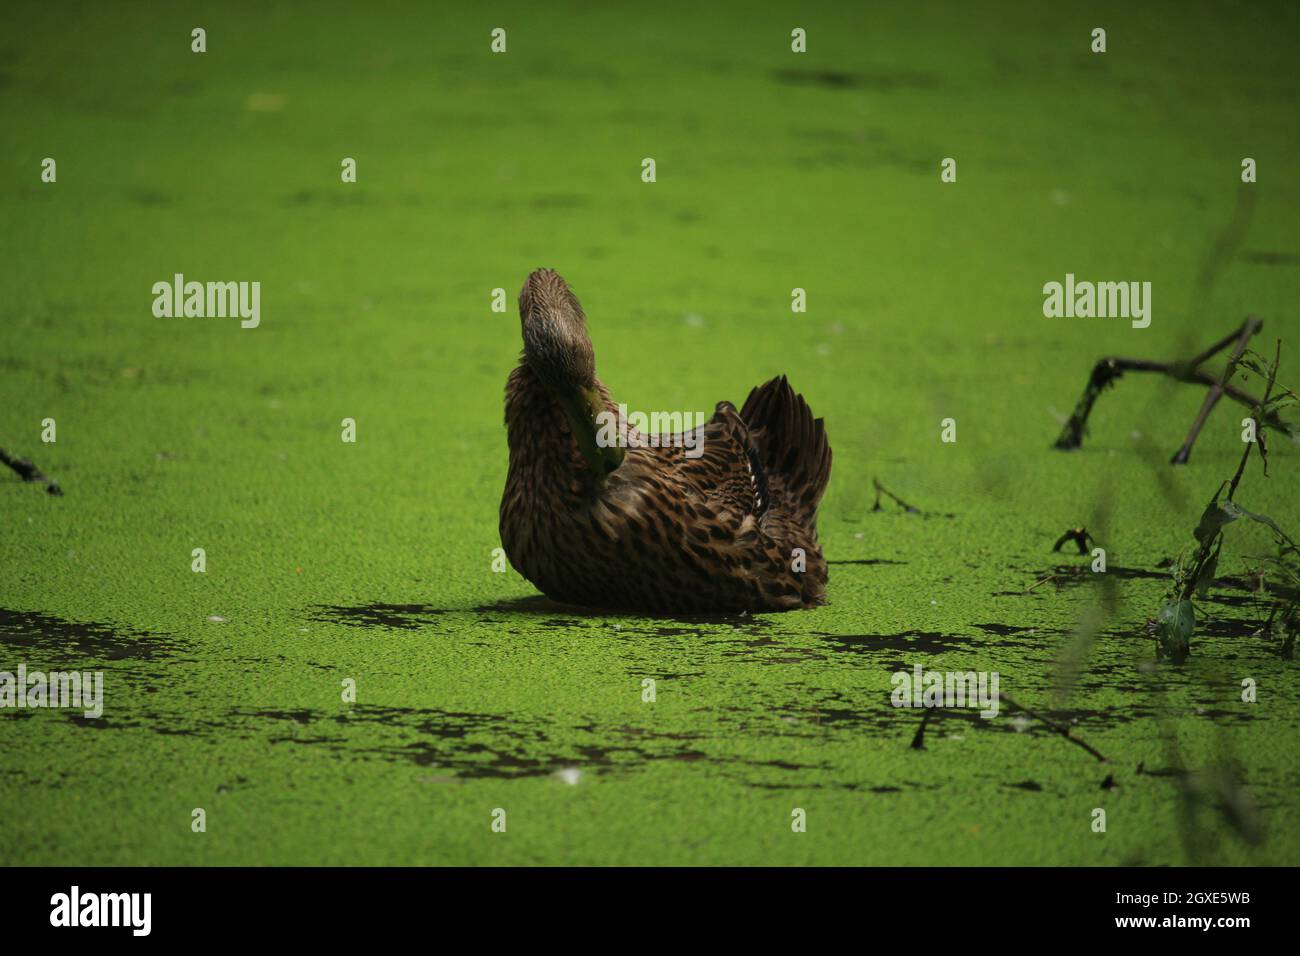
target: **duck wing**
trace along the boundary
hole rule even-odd
[[[702,426],[702,455],[688,465],[686,470],[706,494],[706,498],[711,505],[727,508],[743,516],[749,515],[760,516],[767,511],[771,501],[767,477],[746,423],[733,404],[723,401],[718,404],[711,419]]]

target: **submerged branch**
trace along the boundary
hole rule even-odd
[[[999,692],[997,699],[1008,704],[1013,708],[1040,722],[1058,734],[1085,750],[1100,762],[1109,763],[1108,759],[1096,749],[1081,739],[1072,735],[1069,728],[1053,721],[1018,703],[1007,695]],[[925,749],[924,738],[928,724],[934,713],[942,708],[926,708],[910,745],[911,749]]]
[[[14,471],[26,482],[44,484],[47,492],[52,495],[60,496],[64,493],[57,482],[47,476],[30,460],[10,455],[5,449],[0,448],[0,462]]]
[[[1088,419],[1098,396],[1126,372],[1152,372],[1161,374],[1179,382],[1204,386],[1210,389],[1186,439],[1171,461],[1177,464],[1187,463],[1192,447],[1212,409],[1225,396],[1251,409],[1258,409],[1265,404],[1248,392],[1232,384],[1230,379],[1250,339],[1262,329],[1263,322],[1251,315],[1234,331],[1189,360],[1167,362],[1119,357],[1104,357],[1095,363],[1083,394],[1054,444],[1056,449],[1073,450],[1081,447],[1087,428]],[[1290,434],[1295,430],[1273,410],[1264,410],[1258,420],[1261,431],[1264,427]],[[1236,342],[1225,370],[1217,376],[1201,367],[1206,361]]]
[[[1081,739],[1072,735],[1069,728],[1039,714],[1020,704],[1004,693],[999,693],[999,700],[1003,701],[1033,719],[1037,720],[1066,739],[1085,750],[1100,762],[1109,762],[1107,758],[1093,747]]]

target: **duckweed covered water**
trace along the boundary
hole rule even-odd
[[[1081,452],[1049,449],[1098,356],[1190,356],[1253,313],[1283,342],[1283,380],[1297,381],[1297,155],[1294,9],[1089,8],[832,5],[814,12],[688,5],[374,14],[358,5],[82,6],[75,15],[20,3],[0,53],[0,120],[6,130],[0,211],[0,446],[34,460],[66,490],[58,499],[11,476],[0,483],[0,667],[103,669],[107,702],[101,718],[52,709],[0,711],[0,839],[10,863],[1295,864],[1300,857],[1297,666],[1257,633],[1263,606],[1242,584],[1210,602],[1187,664],[1155,666],[1146,622],[1164,602],[1167,559],[1188,545],[1202,506],[1240,457],[1240,407],[1221,404],[1183,469],[1167,465],[1202,402],[1203,390],[1130,374],[1099,400]],[[517,574],[491,572],[506,459],[501,390],[519,349],[517,317],[490,312],[490,295],[544,264],[562,272],[583,299],[603,380],[632,408],[705,410],[783,372],[826,421],[836,460],[819,527],[832,570],[828,606],[804,613],[681,620],[609,615],[551,605]],[[890,706],[891,674],[918,665],[938,671],[998,671],[1003,693],[1103,753],[1106,763],[1011,705],[986,721],[967,710],[922,714]],[[1065,277],[1152,281],[1153,323],[1043,317],[1041,287]],[[179,272],[196,279],[261,281],[263,321],[153,317],[151,287]],[[1300,463],[1295,446],[1274,440],[1269,478],[1252,465],[1238,500],[1295,529]],[[1050,550],[1060,532],[1081,523],[1106,547],[1115,607],[1094,619],[1103,590],[1088,557]],[[1271,543],[1258,528],[1231,528],[1220,572],[1238,578]],[[1237,764],[1255,813],[1243,827],[1222,813],[1221,767]],[[1052,690],[1081,620],[1099,624],[1070,695]],[[1238,195],[1242,156],[1261,170],[1247,214]],[[874,477],[921,511],[874,508]],[[1184,786],[1204,797],[1190,822],[1178,809]],[[508,27],[508,54],[489,54],[489,30]],[[809,53],[789,53],[791,27],[808,30]],[[957,183],[939,183],[941,158],[957,158]],[[1108,28],[1107,54],[1087,48],[1095,25]],[[57,184],[39,182],[42,158],[57,158]],[[342,157],[357,159],[358,182],[339,182]],[[207,28],[208,53],[189,52],[196,24]],[[808,312],[791,314],[791,289],[807,289]],[[57,420],[57,443],[40,443],[42,419]],[[657,159],[657,183],[640,181],[645,156]],[[356,420],[356,444],[339,441],[343,418]],[[940,442],[942,419],[956,420],[957,442]]]

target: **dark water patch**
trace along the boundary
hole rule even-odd
[[[1078,690],[1099,691],[1113,691],[1121,693],[1144,694],[1150,690],[1146,687],[1118,682],[1118,677],[1132,677],[1137,669],[1131,660],[1115,664],[1105,664],[1089,663],[1088,668],[1088,675],[1117,675],[1103,680],[1078,680],[1074,685]]]
[[[1196,624],[1196,636],[1204,637],[1247,638],[1262,637],[1263,624],[1267,617],[1266,612],[1258,619],[1212,617],[1199,615]]]
[[[788,725],[782,732],[785,736],[816,737],[818,731],[827,730],[834,734],[847,733],[857,736],[864,732],[889,736],[904,730],[910,735],[916,730],[916,723],[928,713],[930,722],[946,716],[966,721],[978,721],[981,725],[1006,724],[1001,718],[986,719],[979,716],[980,706],[974,705],[967,709],[897,707],[892,705],[892,692],[887,691],[873,691],[860,701],[835,695],[809,709],[806,705],[793,705],[778,709],[779,719]],[[1015,726],[989,727],[990,729],[1015,731]]]
[[[149,632],[115,627],[107,623],[70,621],[47,613],[0,609],[0,645],[12,653],[21,653],[29,657],[29,668],[39,661],[42,667],[75,665],[82,668],[89,661],[153,660],[177,656],[186,649],[186,645],[173,638]]]
[[[344,757],[393,761],[435,770],[437,782],[554,776],[561,770],[575,770],[584,775],[642,770],[651,763],[702,764],[748,785],[758,786],[772,780],[775,773],[834,772],[831,765],[710,754],[702,742],[716,739],[716,733],[664,732],[647,726],[598,726],[594,718],[561,727],[541,718],[516,715],[460,712],[433,708],[407,708],[356,705],[343,714],[319,710],[233,710],[222,733],[274,744],[319,749]],[[802,781],[799,786],[819,787]]]
[[[1159,777],[1185,778],[1190,776],[1190,772],[1182,768],[1147,768],[1144,763],[1139,763],[1136,769],[1136,774],[1148,776]]]
[[[611,617],[611,612],[557,602],[539,594],[504,600],[492,604],[476,606],[472,610],[478,613],[500,613],[579,617]]]
[[[87,717],[83,714],[72,713],[67,716],[73,724],[79,727],[90,728],[101,730],[108,729],[113,726],[108,719],[102,717],[96,718]]]
[[[767,615],[755,615],[747,613],[705,614],[645,614],[639,615],[639,620],[630,621],[623,619],[620,623],[621,630],[637,633],[652,633],[658,636],[683,636],[702,637],[710,633],[719,633],[721,628],[730,628],[732,632],[752,634],[762,633],[773,626]]]
[[[1038,634],[1038,629],[1033,627],[1014,626],[1010,625],[995,623],[973,624],[973,626],[985,631],[1001,636],[1007,636],[1023,634],[1032,636]]]
[[[1134,706],[1121,709],[1115,708],[1102,710],[1081,708],[1045,709],[1038,712],[1061,727],[1078,728],[1090,724],[1125,724],[1137,721],[1150,719],[1156,717],[1156,711],[1148,707]],[[1042,726],[1035,722],[1033,726]]]
[[[221,794],[244,788],[249,782],[247,778],[242,776],[236,776],[232,782],[219,784],[216,788],[216,793]]]
[[[698,628],[678,627],[663,627],[657,626],[650,629],[656,636],[667,637],[675,637],[688,636],[698,638],[703,638],[704,632]]]
[[[888,166],[914,173],[929,173],[932,168],[932,160],[927,157],[908,153],[896,148],[843,148],[825,148],[809,150],[792,157],[791,164],[802,170],[836,167],[844,168]],[[927,519],[932,518],[956,518],[956,513],[925,512],[916,509],[904,513]]]
[[[1300,265],[1300,253],[1264,251],[1247,251],[1240,254],[1240,258],[1245,261],[1257,264],[1274,266],[1291,265]]]
[[[610,732],[633,738],[661,738],[681,741],[705,739],[705,735],[700,733],[674,732],[659,731],[651,728],[628,726],[611,728]],[[594,733],[598,730],[594,724],[589,723],[580,728],[590,732]]]
[[[301,189],[282,198],[282,205],[290,207],[304,207],[316,205],[344,206],[367,205],[374,201],[367,192],[353,189],[327,190],[313,189]]]
[[[405,708],[358,705],[346,712],[334,714],[310,709],[233,711],[230,716],[238,721],[290,723],[315,731],[307,735],[269,735],[268,743],[319,747],[338,753],[402,760],[428,767],[435,766],[454,771],[459,778],[535,776],[547,772],[547,760],[526,754],[527,747],[546,740],[536,729],[502,715],[457,712],[433,708]],[[369,739],[359,740],[353,730],[361,732]]]
[[[635,679],[653,678],[656,682],[663,681],[678,680],[705,676],[705,672],[701,671],[687,672],[655,672],[643,671],[634,669],[628,672]]]
[[[886,785],[868,785],[854,782],[814,781],[797,782],[747,781],[746,785],[755,789],[793,791],[840,791],[861,793],[888,794],[910,791],[922,791],[939,789],[938,785],[906,781],[902,786]]]
[[[1011,713],[1004,701],[997,717],[987,718],[981,716],[979,705],[966,708],[941,707],[919,712],[914,708],[909,708],[918,721],[929,712],[930,733],[934,734],[939,723],[945,721],[957,721],[975,730],[998,733],[1023,735],[1031,738],[1059,739],[1062,734],[1040,721],[1019,713]],[[1087,732],[1113,728],[1132,723],[1155,720],[1158,711],[1147,707],[1135,706],[1102,710],[1044,710],[1039,712],[1058,726],[1086,736]]]
[[[888,650],[937,654],[960,648],[965,648],[983,644],[970,636],[946,634],[938,632],[909,631],[893,634],[837,634],[826,632],[812,632],[813,636],[818,637],[840,649],[858,653]]]
[[[359,606],[318,605],[316,619],[346,624],[351,626],[371,628],[376,627],[410,630],[418,629],[431,623],[449,610],[423,604],[375,603]]]
[[[810,765],[812,764],[802,764],[781,760],[769,760],[767,761],[753,761],[748,763],[753,766],[769,767],[785,771],[823,770],[830,769],[826,764]]]
[[[692,761],[695,760],[704,760],[709,759],[708,755],[700,751],[685,751],[669,755],[667,759]]]
[[[341,754],[401,761],[448,771],[460,779],[546,776],[569,766],[585,771],[618,769],[657,760],[700,761],[713,759],[691,742],[703,738],[692,734],[668,734],[645,728],[622,727],[600,734],[602,741],[557,742],[558,731],[539,719],[498,714],[457,712],[434,708],[406,708],[357,705],[344,714],[312,710],[232,711],[231,718],[240,726],[289,723],[309,729],[307,734],[272,734],[266,738],[271,743],[317,747]],[[566,738],[575,732],[596,734],[594,723],[566,729]]]
[[[869,724],[881,726],[888,725],[896,715],[896,711],[867,710],[850,707],[819,707],[810,714],[789,718],[797,721],[797,725],[817,727],[833,727],[844,724],[856,725]]]
[[[904,89],[932,89],[938,85],[938,78],[935,74],[918,71],[843,71],[823,69],[793,68],[784,68],[773,71],[771,75],[775,81],[784,85],[799,86],[812,86],[830,89],[864,89],[886,93]]]
[[[576,629],[584,625],[579,621],[574,619],[556,618],[552,618],[536,622],[536,626],[549,629],[570,630]]]
[[[1199,596],[1195,598],[1197,603],[1208,603],[1235,608],[1263,606],[1268,600],[1268,595],[1257,592],[1245,593],[1232,593],[1211,588],[1203,597]]]
[[[747,787],[769,790],[848,790],[853,791],[862,789],[862,785],[824,779],[826,775],[838,769],[826,763],[814,764],[799,763],[781,759],[759,760],[732,757],[715,759],[713,762],[723,776]]]
[[[173,197],[159,190],[145,187],[126,190],[126,195],[129,201],[135,204],[148,207],[158,207],[170,205],[173,201]]]
[[[304,725],[311,723],[316,718],[316,714],[309,710],[284,711],[276,710],[251,711],[250,716],[277,720],[289,720]]]
[[[731,613],[712,614],[631,612],[615,608],[593,608],[556,602],[542,595],[532,595],[476,607],[472,610],[481,613],[510,613],[552,617],[565,620],[568,626],[578,626],[578,619],[589,620],[597,618],[605,629],[617,623],[624,632],[641,632],[657,626],[668,629],[685,624],[689,629],[663,630],[661,635],[680,634],[698,634],[701,627],[724,625],[743,630],[770,627],[769,614]]]
[[[788,645],[769,637],[761,637],[756,639],[729,643],[739,644],[741,649],[727,649],[722,651],[722,656],[732,658],[742,658],[749,662],[771,665],[791,665],[803,663],[810,660],[822,660],[825,656],[814,649]],[[773,648],[779,650],[781,656],[773,656],[755,652],[755,649]]]
[[[1261,599],[1279,594],[1279,589],[1267,578],[1261,579],[1259,575],[1238,574],[1217,577],[1212,581],[1209,592],[1211,599],[1227,597],[1225,592],[1232,592],[1233,596],[1241,595],[1247,597],[1252,596]]]
[[[165,736],[196,737],[230,734],[232,728],[228,721],[217,719],[196,718],[187,713],[147,711],[134,711],[124,714],[106,708],[105,716],[90,718],[75,710],[66,714],[66,719],[76,727],[105,731],[140,731]]]
[[[891,560],[891,559],[876,558],[876,559],[836,560],[828,560],[826,564],[833,565],[905,565],[909,562]]]
[[[724,658],[740,658],[746,662],[768,665],[781,665],[798,664],[810,660],[824,660],[826,655],[817,649],[789,644],[780,639],[785,636],[797,636],[776,634],[759,630],[739,632],[737,636],[713,634],[702,635],[703,642],[718,649],[718,654]]]
[[[651,635],[661,637],[702,638],[710,629],[729,628],[738,633],[758,633],[772,625],[765,615],[742,613],[704,615],[638,614],[632,617],[627,611],[598,609],[557,603],[541,595],[529,596],[468,608],[435,607],[427,604],[373,603],[354,606],[318,605],[313,608],[313,619],[358,627],[415,630],[433,625],[443,614],[470,613],[478,615],[477,623],[510,627],[509,615],[527,615],[534,619],[529,623],[537,628],[561,631],[597,631],[606,636]]]
[[[772,624],[767,615],[758,615],[745,613],[733,614],[695,615],[669,615],[667,619],[699,627],[708,626],[726,626],[740,632],[757,633],[766,628],[770,628]],[[771,612],[777,614],[783,612]]]
[[[1020,572],[1031,576],[1030,583],[1023,590],[1006,590],[992,592],[992,596],[1012,596],[1019,597],[1048,592],[1053,588],[1057,591],[1067,590],[1091,583],[1100,584],[1105,576],[1124,580],[1147,579],[1168,582],[1171,578],[1169,572],[1109,565],[1105,572],[1092,572],[1090,564],[1070,565],[1058,564],[1051,568],[1038,570],[1024,570]]]
[[[1229,719],[1252,720],[1259,719],[1248,711],[1226,710],[1219,708],[1197,708],[1194,712],[1194,716],[1215,719]]]

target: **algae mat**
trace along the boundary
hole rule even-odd
[[[1149,629],[1204,504],[1241,457],[1241,407],[1221,403],[1181,469],[1167,463],[1199,409],[1205,389],[1132,374],[1099,399],[1080,452],[1050,448],[1098,356],[1191,356],[1255,313],[1295,384],[1300,258],[1295,7],[828,4],[806,12],[752,4],[405,6],[252,4],[72,7],[11,3],[0,51],[0,444],[60,481],[62,498],[7,473],[0,486],[0,670],[85,670],[104,674],[103,714],[32,707],[0,710],[0,844],[17,864],[1297,864],[1300,860],[1297,664],[1259,631],[1263,603],[1246,576],[1271,541],[1263,527],[1233,528],[1186,664],[1156,663]],[[631,409],[705,410],[783,372],[826,420],[836,462],[818,526],[831,567],[828,606],[807,612],[686,621],[597,614],[548,604],[518,574],[492,570],[506,457],[501,389],[520,348],[517,317],[490,307],[537,266],[557,267],[583,298],[603,379]],[[958,708],[923,714],[891,705],[894,673],[996,671],[1009,704],[990,720]],[[1078,279],[1151,282],[1151,322],[1043,316],[1043,284]],[[153,287],[174,277],[261,283],[260,319],[155,317]],[[1252,461],[1238,500],[1295,528],[1300,452],[1275,437],[1267,478]],[[1106,575],[1051,543],[1079,523],[1107,550]],[[1081,631],[1095,634],[1068,693],[1054,689]],[[874,478],[919,510],[875,502]],[[1256,160],[1258,182],[1241,184],[1242,158]],[[506,53],[490,51],[493,28],[507,29]],[[807,53],[791,52],[793,28],[806,30]]]

